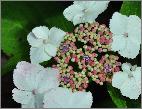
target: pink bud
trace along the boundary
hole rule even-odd
[[[97,74],[96,70],[93,70],[92,74],[93,72],[93,75],[95,75]]]
[[[76,56],[75,61],[75,62],[79,62],[79,60]]]
[[[99,48],[98,51],[100,53],[103,51],[102,48]]]
[[[52,68],[58,69],[57,65],[52,65]]]
[[[69,63],[70,58],[66,57],[65,60],[66,65],[68,63]]]
[[[72,70],[71,69],[69,73],[71,74],[74,74],[74,71]]]
[[[119,67],[115,67],[114,70],[115,72],[119,72],[120,70],[120,68]]]
[[[95,62],[92,61],[88,64],[90,64],[90,66],[94,66]]]

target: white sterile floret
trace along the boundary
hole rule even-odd
[[[45,61],[49,60],[56,55],[57,49],[59,46],[61,42],[61,40],[62,42],[66,33],[63,31],[55,27],[52,27],[49,31],[48,27],[42,26],[38,26],[40,27],[36,27],[28,34],[27,39],[30,45],[31,45],[30,54],[31,63],[37,64],[42,62]]]
[[[124,57],[130,58],[134,59],[139,53],[141,41],[141,21],[139,17],[134,15],[131,15],[128,17],[117,12],[115,12],[112,17],[112,19],[110,19],[110,23],[109,25],[110,29],[113,34],[112,40],[113,39],[111,48],[112,48],[113,51],[118,51],[118,53]]]
[[[130,66],[132,65],[128,63],[124,63],[123,65],[122,63],[122,69],[123,71],[116,72],[113,76],[112,81],[112,86],[117,88],[120,89],[121,92],[123,96],[129,97],[131,99],[138,99],[138,98],[141,93],[141,67],[137,67],[136,65],[134,66]]]
[[[91,100],[93,99],[92,96],[91,92],[82,92],[80,91],[76,92],[72,92],[71,90],[64,88],[58,87],[60,88],[57,88],[51,91],[44,96],[44,108],[90,108],[92,104],[93,101]]]
[[[38,65],[34,65],[23,61],[18,63],[15,70],[14,71],[13,77],[13,81],[15,85],[18,88],[14,88],[12,91],[13,95],[13,98],[16,102],[21,103],[23,108],[39,108],[43,107],[43,102],[44,94],[51,89],[55,88],[59,86],[58,75],[59,74],[57,69],[49,68],[43,68],[42,66]]]
[[[90,23],[94,22],[95,20],[98,16],[100,14],[105,10],[107,9],[109,1],[74,1],[73,5],[70,6],[64,10],[63,14],[67,20],[73,22],[74,25],[81,23],[89,22]]]

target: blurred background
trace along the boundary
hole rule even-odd
[[[19,108],[20,104],[16,103],[12,98],[12,92],[11,92],[14,87],[13,80],[13,70],[15,69],[16,65],[19,61],[26,61],[30,62],[29,55],[30,47],[27,41],[27,35],[33,28],[37,26],[44,25],[50,28],[54,26],[60,28],[65,31],[72,32],[73,32],[74,27],[72,23],[66,20],[63,15],[63,10],[73,3],[74,2],[60,1],[56,2],[50,1],[46,2],[44,1],[40,2],[32,1],[23,1],[25,2],[19,1],[2,1],[1,4],[1,11],[2,19],[1,24],[2,22],[1,33],[1,77],[1,104],[2,108]],[[93,94],[93,103],[92,107],[102,108],[125,107],[125,103],[124,105],[123,103],[125,99],[128,107],[140,107],[140,98],[137,100],[133,100],[133,101],[120,95],[118,90],[106,85],[100,86],[92,83],[91,85],[90,83],[88,90],[90,90]],[[138,15],[140,18],[141,14],[141,2],[133,2],[111,1],[109,4],[108,8],[101,14],[100,14],[96,20],[98,22],[101,24],[106,24],[107,28],[108,27],[109,21],[115,11],[119,11],[122,13],[127,15],[134,14]],[[125,61],[133,63],[131,64],[136,64],[141,67],[141,54],[139,54],[136,58],[135,60],[126,60],[125,58],[121,58],[122,62]],[[117,97],[115,99],[121,101],[118,105],[115,101],[114,103],[114,98],[111,96],[113,95]],[[108,90],[114,93],[110,96],[108,92]]]

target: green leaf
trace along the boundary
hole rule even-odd
[[[13,22],[9,20],[5,19],[3,20],[2,18],[2,27],[3,27],[2,29],[1,46],[4,53],[10,57],[10,59],[3,65],[2,66],[2,73],[1,73],[2,75],[7,73],[13,70],[15,67],[18,61],[22,61],[21,58],[22,56],[22,58],[28,60],[26,59],[29,55],[29,48],[28,43],[26,39],[26,33],[24,29],[23,30],[24,26],[23,27],[22,23],[21,23],[17,21]]]
[[[63,15],[63,11],[66,7],[65,5],[64,7],[64,2],[32,2],[34,1],[29,2],[23,1],[24,2],[12,1],[14,2],[3,1],[2,4],[2,31],[1,44],[2,50],[8,57],[9,55],[9,60],[3,65],[2,66],[2,75],[14,70],[15,67],[18,61],[27,60],[25,61],[30,61],[30,55],[29,57],[30,47],[27,41],[27,36],[28,34],[34,27],[42,25],[46,26],[50,28],[54,26],[62,29],[65,31],[73,31],[73,24],[65,19]]]
[[[127,108],[127,105],[125,100],[118,89],[114,88],[111,84],[107,84],[107,88],[110,95],[112,99],[112,100],[118,108]]]
[[[27,48],[26,44],[27,45],[28,44],[26,40],[26,36],[23,36],[27,34],[22,34],[26,31],[22,29],[25,27],[21,24],[23,23],[17,22],[18,21],[13,22],[9,20],[5,19],[3,20],[2,18],[2,27],[5,27],[3,28],[2,29],[2,39],[1,37],[2,43],[2,49],[4,53],[5,53],[9,56],[16,55],[20,53],[25,52],[25,51]]]
[[[136,15],[140,17],[141,19],[141,2],[139,1],[124,1],[120,10],[120,14],[121,13],[128,16],[131,15]]]

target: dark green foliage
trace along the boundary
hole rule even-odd
[[[125,15],[129,16],[130,15],[136,15],[140,17],[141,19],[141,1],[124,1],[121,8],[120,12]]]

